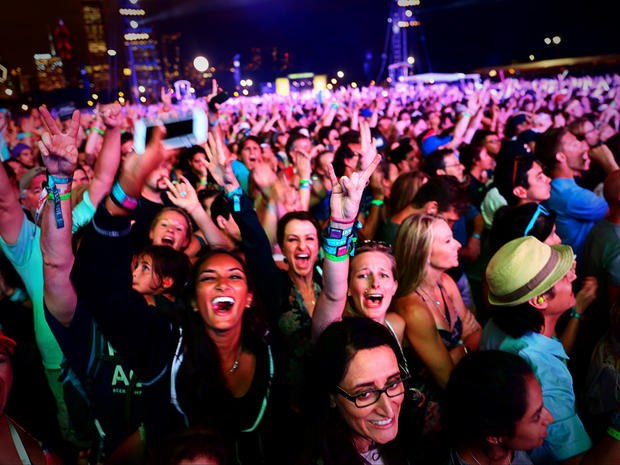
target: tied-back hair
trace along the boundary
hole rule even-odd
[[[398,274],[397,278],[399,285],[395,297],[397,298],[405,296],[415,291],[424,278],[426,270],[426,266],[430,256],[433,237],[432,224],[436,221],[443,220],[442,218],[426,214],[417,214],[410,216],[404,220],[398,230],[394,244],[394,254],[398,267]]]
[[[192,238],[193,232],[193,226],[192,221],[186,211],[178,207],[172,206],[166,206],[159,211],[152,221],[150,227],[150,232],[154,229],[159,220],[167,213],[172,211],[176,212],[182,216],[186,221],[187,225],[186,234],[186,238],[188,242],[188,246]]]
[[[496,350],[490,350],[470,354],[463,358],[451,374],[441,405],[441,420],[445,430],[450,438],[453,446],[485,444],[487,437],[500,436],[510,437],[514,435],[516,423],[524,416],[527,406],[526,382],[529,376],[534,376],[532,370],[525,360],[515,354]]]
[[[396,360],[398,360],[399,349],[396,341],[387,328],[379,323],[366,318],[348,318],[332,324],[320,336],[315,347],[313,362],[313,389],[317,424],[315,429],[318,437],[318,449],[321,457],[326,465],[362,465],[366,463],[357,451],[351,437],[352,430],[342,418],[337,409],[331,406],[333,396],[338,395],[336,388],[345,376],[351,361],[359,351],[384,346],[388,346],[394,353]],[[397,438],[389,444],[380,446],[379,449],[386,464],[404,463],[393,458],[398,456],[399,442]]]
[[[415,197],[420,188],[426,181],[428,177],[425,173],[418,171],[410,171],[399,175],[392,185],[390,192],[390,196],[386,202],[386,213],[388,217],[393,215],[403,210],[408,206],[412,204]]]
[[[226,255],[236,260],[244,271],[249,293],[254,291],[247,265],[236,253],[219,249],[215,249],[207,253],[197,261],[193,268],[187,288],[186,309],[182,325],[183,332],[184,356],[177,378],[177,397],[182,408],[189,420],[190,426],[210,426],[234,434],[236,425],[232,424],[230,420],[232,396],[226,387],[216,347],[205,330],[205,324],[199,311],[195,311],[196,301],[196,289],[202,265],[216,255]],[[259,314],[256,293],[251,307],[244,310],[242,323],[241,346],[256,354],[263,350],[266,343],[266,332],[262,322],[266,320]]]

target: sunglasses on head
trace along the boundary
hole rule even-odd
[[[533,228],[537,220],[541,213],[545,215],[545,216],[549,216],[549,212],[542,204],[538,204],[537,208],[532,217],[530,221],[526,227],[524,232],[523,237],[526,237],[528,234]]]

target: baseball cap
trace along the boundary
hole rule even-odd
[[[31,149],[31,147],[27,145],[22,143],[19,143],[15,145],[11,151],[11,155],[14,157],[18,157],[19,156],[21,152],[27,149]]]
[[[36,167],[32,168],[25,172],[19,182],[19,187],[20,191],[23,191],[29,189],[32,182],[35,177],[41,174],[46,174],[46,168],[42,167]]]

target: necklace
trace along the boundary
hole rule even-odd
[[[477,465],[481,465],[481,464],[471,450],[469,451],[472,458],[473,458]],[[509,457],[509,462],[508,460],[507,465],[510,465],[512,462],[512,457]]]
[[[420,286],[419,285],[419,289],[426,294],[433,303],[438,307],[440,307],[441,303],[440,301],[434,299],[425,289]]]
[[[481,465],[481,464],[473,453],[473,452],[470,451],[471,457],[473,458],[477,465]]]
[[[242,349],[241,344],[236,358],[232,366],[227,372],[226,374],[229,375],[236,371],[239,365]]]

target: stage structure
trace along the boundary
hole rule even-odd
[[[144,26],[146,11],[140,5],[140,0],[120,0],[118,12],[122,19],[123,38],[127,49],[127,67],[123,74],[130,77],[132,98],[136,101],[144,103],[158,99],[161,87],[164,83],[160,61],[158,54],[158,44],[154,37],[152,28]]]
[[[408,76],[414,73],[423,71],[432,72],[425,38],[419,16],[420,0],[391,0],[381,65],[377,78],[379,82],[383,77],[387,63],[388,73],[388,80],[393,84],[401,82]]]

